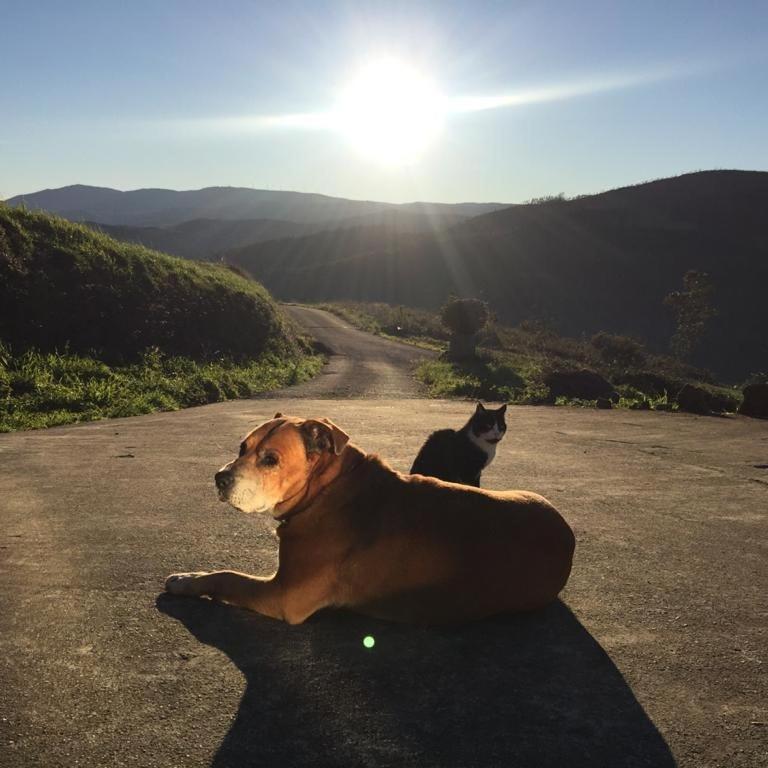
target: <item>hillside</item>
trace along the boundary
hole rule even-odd
[[[473,216],[504,208],[503,203],[462,203],[454,204],[412,203],[400,205],[371,201],[352,200],[316,194],[231,187],[211,187],[198,190],[179,191],[164,189],[144,189],[125,191],[82,185],[73,185],[12,197],[6,201],[9,206],[24,206],[31,210],[44,210],[74,221],[90,221],[102,224],[153,227],[168,227],[196,219],[244,220],[263,219],[329,226],[334,226],[346,220],[391,211],[428,216],[451,215],[461,217]]]
[[[466,218],[458,214],[446,213],[425,214],[421,212],[402,209],[385,209],[376,212],[340,220],[335,222],[311,223],[266,219],[245,220],[197,219],[166,227],[141,227],[83,222],[89,226],[122,241],[138,243],[147,247],[187,258],[203,260],[217,260],[222,252],[258,242],[312,234],[330,228],[334,230],[365,226],[383,227],[398,235],[432,231],[436,228],[444,229]]]
[[[431,308],[441,305],[450,293],[485,297],[501,320],[512,325],[526,319],[544,319],[565,335],[591,334],[601,330],[639,336],[659,351],[665,348],[673,329],[672,319],[661,303],[667,293],[680,287],[683,274],[691,268],[706,271],[713,277],[717,313],[695,362],[732,381],[768,367],[768,305],[763,297],[768,280],[768,227],[764,213],[768,208],[768,172],[711,171],[689,174],[571,200],[516,206],[465,221],[447,230],[414,234],[374,228],[359,228],[262,243],[229,252],[225,260],[248,271],[280,298],[304,301],[359,300]]]
[[[0,339],[17,351],[29,348],[95,353],[102,360],[119,361],[136,359],[147,347],[157,347],[165,353],[203,359],[225,355],[237,358],[255,358],[267,352],[289,352],[297,349],[293,332],[267,292],[259,285],[240,276],[224,266],[190,262],[117,241],[84,227],[56,218],[0,205]]]
[[[0,432],[168,410],[243,397],[305,380],[320,370],[322,358],[306,354],[306,347],[263,287],[223,266],[190,262],[122,243],[87,228],[47,215],[0,206]]]
[[[185,258],[203,260],[215,260],[218,254],[224,251],[258,242],[313,233],[318,227],[286,221],[264,219],[246,220],[194,219],[176,225],[165,227],[152,227],[102,224],[97,222],[83,222],[88,226],[121,241],[139,244],[155,250]]]

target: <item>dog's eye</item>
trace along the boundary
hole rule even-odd
[[[246,452],[246,443],[242,442],[239,449],[239,457],[242,457]]]
[[[279,462],[278,458],[273,454],[268,454],[263,456],[260,462],[262,466],[271,467],[276,466]]]

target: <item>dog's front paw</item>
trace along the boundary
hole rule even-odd
[[[202,593],[196,586],[199,577],[208,575],[207,572],[199,572],[178,573],[169,575],[165,582],[165,589],[168,593],[176,595],[198,596]]]

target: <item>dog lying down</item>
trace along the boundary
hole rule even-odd
[[[540,495],[521,491],[492,492],[417,475],[401,475],[376,456],[367,454],[349,442],[349,436],[329,420],[288,417],[277,414],[245,437],[238,456],[214,475],[219,498],[246,513],[269,513],[278,521],[279,563],[276,574],[267,579],[230,571],[179,573],[166,578],[166,591],[177,595],[206,596],[296,624],[324,607],[343,607],[377,618],[422,624],[457,623],[507,611],[525,611],[538,608],[554,600],[569,578],[575,543],[573,532],[554,507]]]

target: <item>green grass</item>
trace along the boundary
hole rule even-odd
[[[595,401],[552,396],[545,382],[550,373],[583,370],[594,371],[610,381],[620,397],[614,406],[636,409],[676,410],[674,396],[685,383],[692,383],[726,402],[729,410],[735,410],[740,396],[732,389],[717,385],[706,373],[667,356],[652,354],[638,340],[610,334],[598,334],[591,338],[578,339],[561,336],[541,324],[523,323],[515,328],[491,323],[480,334],[477,358],[458,363],[444,357],[420,363],[415,373],[431,397],[456,397],[502,401],[520,404],[551,404],[595,407]],[[360,329],[442,351],[447,348],[448,333],[442,326],[438,314],[425,310],[377,304],[342,302],[317,305],[337,314]]]
[[[222,360],[215,362],[199,362],[183,357],[163,355],[159,350],[149,350],[135,364],[111,366],[90,357],[69,353],[45,353],[29,350],[17,356],[12,355],[7,347],[0,345],[0,432],[46,427],[76,422],[137,415],[158,411],[167,411],[231,399],[248,397],[260,392],[304,381],[317,373],[324,362],[320,356],[299,356],[289,360],[269,353],[256,360],[245,362]]]
[[[0,204],[0,432],[175,409],[241,397],[302,381],[319,371],[323,358],[307,353],[309,348],[266,290],[258,283],[225,266],[184,260],[118,241],[86,227],[43,213],[34,213]]]
[[[30,348],[48,351],[67,349],[114,363],[136,362],[147,347],[158,347],[170,355],[188,356],[199,361],[227,356],[236,359],[252,359],[265,353],[290,354],[297,352],[296,334],[267,291],[258,283],[225,266],[181,259],[115,240],[89,228],[51,215],[0,205],[0,338],[17,350]]]

